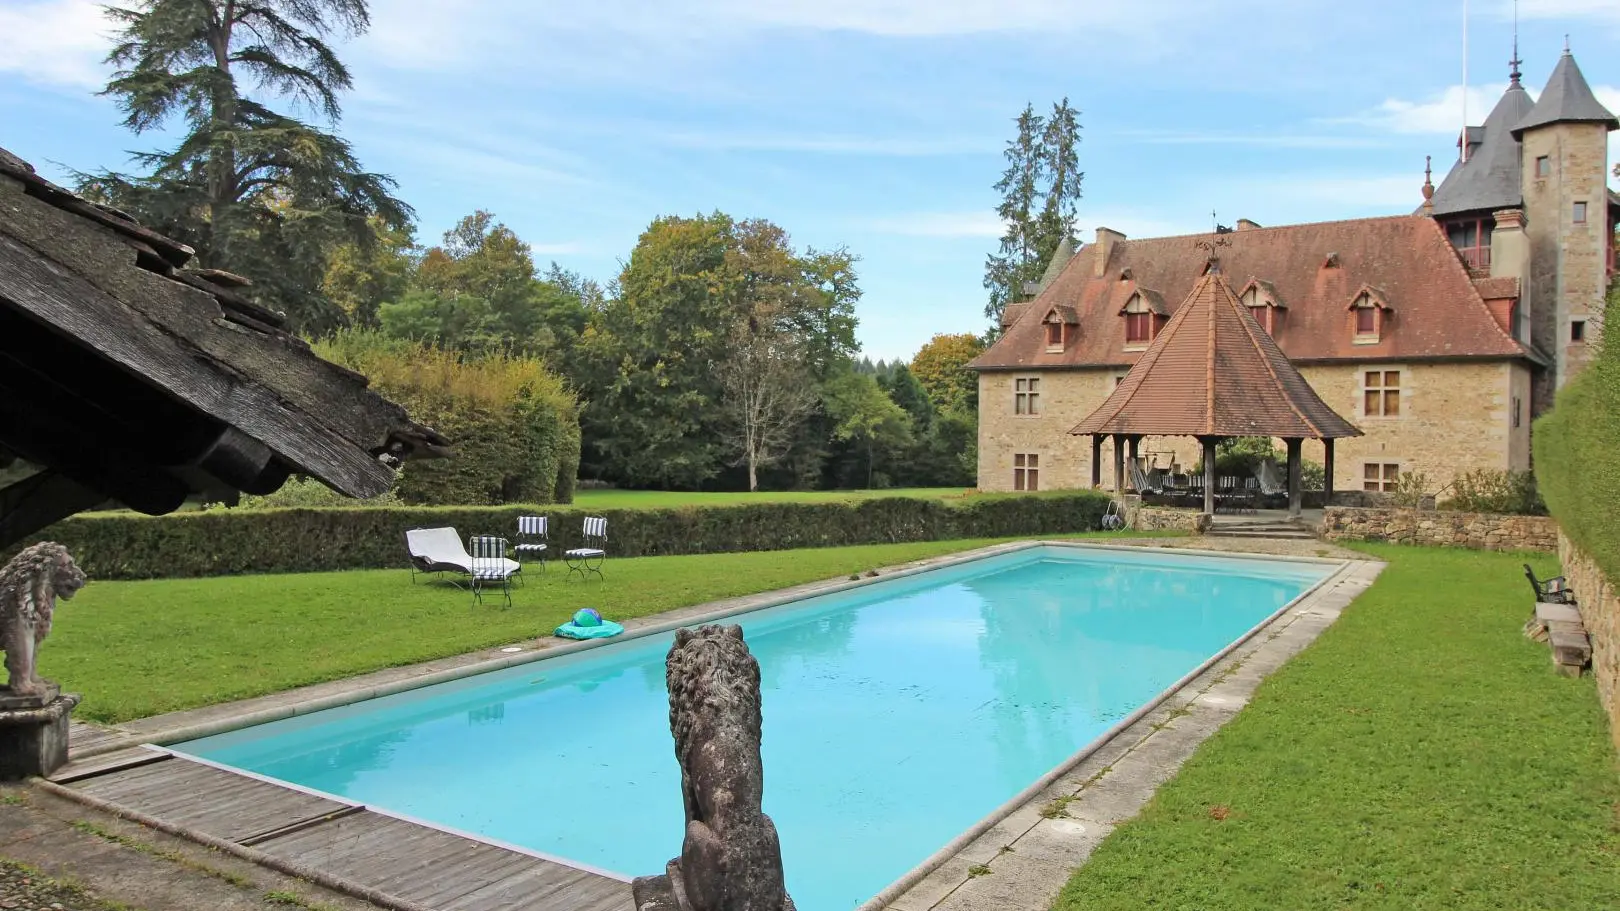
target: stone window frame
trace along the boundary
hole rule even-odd
[[[1586,331],[1588,319],[1583,318],[1571,319],[1570,326],[1570,344],[1581,344],[1586,342]]]
[[[1139,290],[1132,294],[1120,312],[1125,320],[1125,351],[1142,351],[1149,347],[1156,338],[1162,322],[1158,313],[1142,292]],[[1133,328],[1140,331],[1145,329],[1145,337],[1132,337]]]
[[[1015,453],[1013,459],[1014,484],[1013,488],[1015,492],[1038,492],[1040,468],[1039,461],[1039,453]]]
[[[1546,178],[1551,176],[1551,160],[1549,155],[1541,155],[1536,158],[1535,165],[1535,176],[1538,178]]]
[[[1588,223],[1588,204],[1586,200],[1577,200],[1573,202],[1572,213],[1573,224],[1584,225]]]
[[[1352,299],[1348,308],[1353,345],[1369,345],[1381,343],[1386,326],[1388,315],[1392,309],[1379,291],[1369,286],[1363,286]],[[1364,314],[1371,313],[1369,320],[1371,324],[1371,330],[1363,328]]]
[[[1040,375],[1014,377],[1014,416],[1019,417],[1040,417]]]
[[[1511,422],[1511,427],[1518,430],[1522,425],[1523,401],[1522,397],[1516,395],[1511,397],[1511,405],[1512,409]]]
[[[1400,461],[1375,460],[1362,462],[1361,484],[1363,492],[1387,493],[1396,491],[1400,476],[1404,471]]]
[[[1402,419],[1408,414],[1411,401],[1410,371],[1399,365],[1368,365],[1357,368],[1358,392],[1358,410],[1361,418],[1382,421]],[[1375,397],[1378,403],[1376,412],[1368,407]]]

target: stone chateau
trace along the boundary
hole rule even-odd
[[[1212,234],[1134,240],[1101,226],[1092,244],[1060,247],[1031,299],[1005,308],[1001,337],[972,364],[979,376],[979,488],[998,491],[1091,487],[1092,445],[1070,431],[1108,396],[1168,321],[1214,259],[1261,329],[1269,333],[1322,399],[1366,434],[1340,442],[1334,458],[1334,490],[1385,492],[1404,471],[1424,473],[1431,493],[1472,468],[1527,470],[1530,466],[1530,421],[1549,407],[1556,390],[1583,366],[1600,331],[1604,293],[1615,270],[1614,235],[1620,199],[1607,185],[1608,135],[1620,122],[1598,102],[1567,49],[1537,101],[1522,87],[1516,59],[1509,88],[1485,121],[1460,135],[1458,160],[1437,188],[1426,175],[1421,206],[1414,214],[1267,228],[1246,220]],[[1150,438],[1140,441],[1140,455],[1156,467],[1190,469],[1200,458],[1194,438]],[[1103,487],[1113,486],[1111,442],[1101,450]],[[1304,458],[1322,463],[1321,449],[1307,445]]]

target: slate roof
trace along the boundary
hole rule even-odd
[[[1620,129],[1620,121],[1597,100],[1570,52],[1566,50],[1555,67],[1545,88],[1528,114],[1515,121],[1512,132],[1516,139],[1531,128],[1562,122],[1588,122],[1605,124],[1609,130]]]
[[[1466,133],[1469,156],[1465,162],[1461,156],[1436,190],[1432,200],[1434,216],[1442,216],[1470,212],[1491,211],[1522,206],[1521,145],[1512,128],[1533,109],[1534,101],[1515,79],[1504,94],[1481,127],[1469,127]]]
[[[95,206],[38,176],[29,164],[0,148],[0,400],[0,446],[85,488],[144,511],[161,512],[189,490],[226,488],[267,494],[294,473],[311,474],[347,496],[370,497],[390,489],[400,460],[447,454],[443,436],[411,420],[403,408],[369,389],[366,377],[320,358],[303,340],[287,331],[284,316],[255,303],[241,290],[249,280],[228,273],[187,268],[194,251],[108,208]],[[85,453],[91,444],[106,451]]]
[[[1293,362],[1536,358],[1498,325],[1462,262],[1435,219],[1414,215],[1258,228],[1238,232],[1118,241],[1102,277],[1095,276],[1098,244],[1084,246],[1054,281],[971,366],[983,370],[1119,367],[1134,364],[1142,354],[1125,350],[1125,319],[1118,313],[1138,287],[1155,291],[1164,301],[1184,301],[1197,283],[1212,250],[1218,254],[1223,273],[1244,285],[1251,277],[1268,283],[1287,306],[1276,313],[1275,341]],[[1365,284],[1381,289],[1391,307],[1378,344],[1354,344],[1349,304]],[[1080,330],[1062,352],[1048,353],[1040,321],[1054,303],[1075,308]]]
[[[1182,305],[1102,405],[1070,431],[1075,434],[1120,434],[1221,436],[1259,436],[1321,439],[1360,436],[1362,432],[1327,406],[1248,311],[1218,268],[1213,268],[1198,280]]]

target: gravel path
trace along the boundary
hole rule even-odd
[[[78,886],[52,879],[27,866],[0,857],[0,909],[7,911],[136,911],[127,905],[107,903]]]

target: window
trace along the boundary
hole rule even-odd
[[[1451,222],[1446,225],[1448,238],[1468,267],[1476,269],[1485,269],[1490,267],[1490,247],[1494,224],[1494,219],[1474,218],[1469,220]]]
[[[1398,464],[1389,463],[1365,463],[1364,468],[1364,477],[1363,490],[1371,492],[1393,492],[1396,488],[1400,472]]]
[[[1017,378],[1015,382],[1015,415],[1035,415],[1039,413],[1039,378]]]
[[[1039,491],[1039,471],[1038,454],[1014,454],[1014,491]]]
[[[1153,314],[1150,312],[1126,313],[1126,343],[1132,345],[1148,343],[1151,339]]]
[[[1584,201],[1578,201],[1573,204],[1573,220],[1575,224],[1587,224],[1587,203]]]
[[[1522,399],[1518,397],[1512,397],[1512,427],[1516,429],[1521,427],[1522,419]]]
[[[1570,328],[1570,338],[1571,342],[1584,342],[1586,320],[1572,320]]]
[[[1535,176],[1539,178],[1545,178],[1551,175],[1550,157],[1545,155],[1536,157],[1535,172]]]
[[[1369,306],[1363,306],[1356,309],[1356,335],[1377,335],[1376,308]]]
[[[1395,370],[1387,371],[1366,371],[1364,375],[1364,417],[1392,417],[1400,415],[1400,372]]]
[[[1063,342],[1063,323],[1054,321],[1046,323],[1047,347],[1061,349]]]

